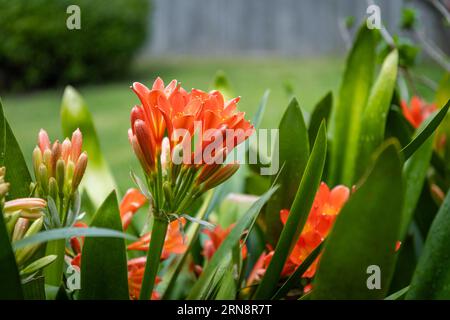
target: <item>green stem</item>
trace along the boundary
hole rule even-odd
[[[65,250],[65,239],[61,239],[59,240],[55,240],[47,242],[46,251],[46,255],[56,255],[57,257],[55,261],[51,264],[45,268],[44,272],[45,278],[45,284],[59,287],[61,285],[63,270]]]
[[[168,226],[168,221],[163,218],[154,217],[149,250],[148,251],[147,258],[141,290],[140,295],[140,300],[150,300],[154,285],[160,262],[160,259],[162,252]]]

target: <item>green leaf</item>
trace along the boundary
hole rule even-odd
[[[333,101],[333,96],[331,90],[318,102],[313,111],[310,118],[308,130],[309,140],[310,146],[314,144],[319,128],[324,119],[327,123],[331,113]]]
[[[359,138],[362,123],[361,121],[369,94],[373,78],[376,58],[375,55],[375,31],[368,29],[364,23],[361,27],[346,62],[346,66],[339,92],[336,108],[334,108],[332,116],[332,124],[330,129],[333,140],[331,151],[330,176],[332,185],[340,184],[351,185],[353,182],[356,162],[358,154]]]
[[[233,270],[231,267],[227,268],[220,282],[220,286],[217,293],[215,297],[216,300],[234,300],[236,297],[236,282],[233,276]]]
[[[34,235],[15,242],[14,241],[13,246],[14,250],[20,249],[30,245],[51,241],[51,240],[66,239],[74,237],[78,237],[82,236],[87,237],[114,238],[118,238],[127,239],[135,242],[138,238],[129,234],[109,229],[95,227],[83,228],[79,228],[71,227],[69,228],[62,228],[42,231]]]
[[[411,283],[406,299],[450,299],[450,257],[449,253],[450,237],[450,192],[448,192],[445,199],[438,212],[430,228],[424,247]]]
[[[432,135],[442,121],[445,117],[447,113],[450,106],[450,100],[448,100],[444,107],[442,107],[431,119],[431,117],[426,120],[426,125],[422,125],[415,134],[415,135],[411,142],[401,150],[406,160],[407,159],[412,156],[421,145],[426,141],[428,137]]]
[[[272,298],[272,300],[277,300],[285,297],[287,293],[299,283],[302,275],[306,272],[311,265],[316,259],[322,251],[323,245],[325,240],[315,248],[301,264],[296,269],[289,277],[286,281],[282,286],[276,293]]]
[[[363,182],[352,195],[339,214],[332,230],[327,239],[313,285],[312,299],[382,299],[386,295],[395,266],[396,257],[395,248],[400,229],[403,192],[402,179],[402,161],[400,157],[398,143],[394,140],[389,140],[382,146],[373,168]],[[368,272],[368,267],[375,265],[381,269],[380,289],[369,290],[367,284],[372,273]]]
[[[287,259],[303,228],[306,221],[315,197],[315,195],[320,183],[324,167],[326,156],[327,142],[326,131],[324,122],[323,121],[320,128],[299,187],[293,203],[286,223],[282,231],[273,256],[266,272],[255,294],[255,299],[268,299],[273,296],[277,284],[281,273]]]
[[[357,164],[357,178],[361,177],[371,156],[376,149],[383,143],[385,135],[385,128],[388,114],[397,78],[398,60],[398,52],[394,49],[385,59],[378,77],[372,88],[366,107],[363,114],[360,138],[359,154]]]
[[[88,166],[80,187],[86,191],[96,208],[100,206],[103,200],[109,195],[111,191],[116,189],[116,184],[107,163],[102,154],[99,141],[91,114],[85,102],[79,93],[72,86],[67,86],[64,92],[61,105],[61,118],[62,128],[64,135],[70,137],[75,130],[79,128],[83,135],[83,149],[87,151],[89,158]]]
[[[11,248],[10,242],[4,222],[2,209],[0,211],[0,284],[1,282],[0,291],[0,300],[13,299],[11,300],[19,299],[23,299],[23,295],[21,286],[21,282],[18,271],[14,254]]]
[[[215,253],[205,268],[189,294],[188,299],[203,299],[205,296],[205,290],[209,282],[212,278],[217,269],[221,263],[227,256],[229,257],[233,248],[239,241],[244,231],[253,224],[263,206],[270,198],[278,187],[272,187],[254,203],[248,211],[239,219],[234,227]]]
[[[402,215],[402,222],[399,241],[402,241],[406,235],[422,191],[423,185],[428,172],[433,151],[433,134],[418,149],[405,164],[403,176],[404,176],[405,188],[405,192],[404,203]]]
[[[279,154],[274,153],[272,159],[272,166],[277,160],[281,169],[279,175],[272,175],[272,183],[277,177],[280,187],[268,204],[264,212],[264,228],[267,239],[272,245],[276,244],[282,229],[282,225],[279,216],[280,210],[290,208],[294,199],[309,157],[309,140],[308,133],[300,107],[296,99],[293,98],[290,103],[281,120],[279,127],[279,134],[277,142],[279,147]]]
[[[6,174],[5,179],[10,185],[9,192],[6,199],[13,199],[30,196],[30,189],[31,177],[21,150],[8,122],[5,117],[1,100],[0,101],[0,166],[6,167]]]
[[[45,288],[45,280],[43,276],[37,276],[37,277],[30,280],[23,284],[22,285],[25,300],[44,300],[46,299]]]
[[[80,299],[129,299],[128,285],[127,274],[128,276],[126,249],[124,238],[87,238],[84,242],[81,261],[81,282]],[[90,224],[95,227],[106,228],[122,233],[122,226],[116,194],[114,190],[107,198],[98,210]]]

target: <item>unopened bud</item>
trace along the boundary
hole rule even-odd
[[[49,195],[52,199],[56,201],[58,198],[59,193],[59,189],[58,184],[55,178],[53,177],[52,176],[49,180]]]
[[[39,147],[42,152],[42,154],[45,150],[50,149],[50,141],[47,132],[43,129],[41,129],[38,135],[38,143]]]
[[[82,134],[80,130],[78,129],[77,129],[73,132],[72,136],[71,145],[72,143],[71,158],[75,163],[79,157],[81,153],[82,143]]]
[[[42,157],[42,153],[39,147],[35,147],[32,157],[33,161],[34,172],[35,174],[35,178],[38,179],[39,170],[40,166],[41,165],[43,160]]]
[[[46,201],[40,198],[20,198],[15,200],[7,201],[4,205],[4,211],[7,212],[12,212],[20,210],[27,210],[44,209],[46,206]]]
[[[65,180],[65,174],[66,168],[64,160],[61,159],[57,161],[56,168],[56,180],[59,190],[59,192],[63,192]]]
[[[39,182],[44,194],[48,194],[48,174],[47,167],[42,163],[39,168],[38,179]]]
[[[72,146],[71,141],[67,138],[63,141],[62,146],[61,156],[64,161],[67,162],[71,153],[71,150]]]
[[[17,241],[22,239],[26,233],[27,229],[29,225],[29,220],[25,218],[19,218],[16,223],[13,231],[11,241]]]
[[[59,142],[60,141],[55,141],[52,148],[52,160],[51,164],[52,172],[55,172],[56,168],[56,163],[61,156],[61,146]]]
[[[16,260],[18,265],[20,266],[35,253],[40,246],[40,244],[36,244],[34,245],[30,245],[20,249],[16,251]],[[25,232],[24,238],[29,237],[37,233],[42,229],[43,223],[43,217],[41,217],[33,222],[26,233]]]
[[[87,165],[88,160],[87,153],[83,152],[79,157],[75,167],[74,173],[72,181],[72,190],[75,191],[78,187],[84,175]]]
[[[218,170],[204,183],[203,188],[204,191],[213,188],[222,183],[231,177],[239,168],[239,164],[235,163],[237,164],[227,164],[222,167]]]

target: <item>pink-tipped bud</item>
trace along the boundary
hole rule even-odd
[[[61,145],[58,140],[54,142],[52,148],[52,160],[51,164],[52,172],[55,172],[56,164],[56,163],[61,156]]]
[[[137,140],[136,136],[131,136],[131,140],[130,142],[132,146],[133,150],[141,165],[144,170],[147,174],[150,174],[152,170],[151,169],[149,166],[149,164],[147,163],[142,151]]]
[[[28,228],[29,224],[29,220],[24,218],[19,218],[16,223],[13,231],[11,241],[16,241],[21,240],[24,236]]]
[[[35,178],[38,179],[38,175],[40,166],[41,165],[43,160],[42,157],[42,153],[40,147],[36,146],[33,152],[32,158],[33,162],[34,171],[35,175]]]
[[[131,111],[130,116],[131,126],[133,134],[135,134],[134,127],[134,123],[138,120],[146,121],[145,120],[145,116],[144,112],[142,108],[138,106],[134,106]]]
[[[155,168],[156,144],[152,135],[150,131],[147,127],[144,121],[140,120],[137,120],[134,125],[135,135],[145,160],[150,168]]]
[[[204,184],[203,186],[203,190],[205,191],[215,187],[219,185],[231,177],[239,168],[239,164],[235,163],[237,164],[227,164],[222,167],[218,170],[212,175],[210,177]]]
[[[82,134],[80,130],[78,129],[76,129],[73,133],[72,135],[71,144],[72,145],[71,156],[72,161],[77,162],[78,159],[81,153],[82,145]]]
[[[38,138],[38,143],[39,147],[43,153],[46,149],[50,149],[50,141],[49,137],[47,133],[44,129],[42,129],[39,131]]]
[[[88,153],[84,152],[78,157],[78,160],[75,166],[74,173],[72,181],[72,191],[75,191],[78,187],[84,175],[87,166],[88,158],[87,154]]]
[[[67,138],[63,141],[62,145],[62,149],[61,154],[62,159],[66,162],[68,161],[69,157],[71,154],[72,145],[71,141]]]
[[[7,212],[12,212],[20,210],[29,210],[44,209],[46,206],[46,201],[42,199],[38,198],[21,198],[17,199],[5,202],[4,207],[4,211]]]

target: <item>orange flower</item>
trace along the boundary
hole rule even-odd
[[[418,128],[424,120],[428,118],[433,112],[437,110],[436,106],[433,104],[426,104],[423,100],[416,96],[413,96],[410,102],[409,108],[406,101],[401,101],[401,105],[402,111],[404,116],[407,120],[414,128]]]
[[[302,232],[289,257],[282,271],[282,276],[286,277],[293,273],[296,269],[328,235],[337,216],[343,206],[348,199],[351,191],[346,187],[341,185],[337,186],[331,190],[324,182],[322,182],[315,196],[313,204]],[[252,272],[252,276],[248,280],[249,284],[259,279],[264,273],[273,257],[274,251],[267,253],[263,253],[259,259]],[[318,257],[301,277],[310,278],[314,276],[320,256]],[[290,210],[285,209],[280,211],[280,217],[283,224],[286,224]]]
[[[81,237],[74,237],[70,239],[70,244],[74,254],[74,256],[71,261],[71,265],[76,267],[79,269],[81,266],[81,258],[82,250],[84,242],[84,238],[83,236]],[[88,226],[84,222],[78,221],[80,222],[76,222],[73,226],[75,227],[82,228],[87,228]]]
[[[164,260],[168,258],[172,254],[181,254],[185,252],[187,248],[185,241],[184,236],[180,228],[183,228],[186,222],[185,218],[181,218],[171,222],[168,228],[165,240],[162,254],[161,259]],[[128,246],[128,250],[148,251],[151,238],[151,233],[149,232],[143,236],[137,241],[133,243]]]
[[[140,257],[129,260],[127,265],[128,267],[128,281],[130,298],[133,300],[139,299],[144,273],[146,262],[146,257]],[[151,300],[155,300],[160,299],[159,294],[155,291],[152,292]],[[157,277],[154,284],[158,284],[161,280],[161,279]]]
[[[123,231],[127,229],[130,223],[132,218],[137,211],[148,201],[145,196],[141,194],[139,190],[132,188],[127,191],[120,204],[120,215],[122,223]]]
[[[218,225],[212,230],[206,229],[203,231],[210,239],[206,240],[203,246],[203,251],[202,253],[208,260],[211,259],[214,254],[218,249],[222,243],[234,227],[234,223],[228,227],[229,228],[224,229]],[[242,258],[245,259],[247,255],[247,248],[245,244],[242,248]]]

